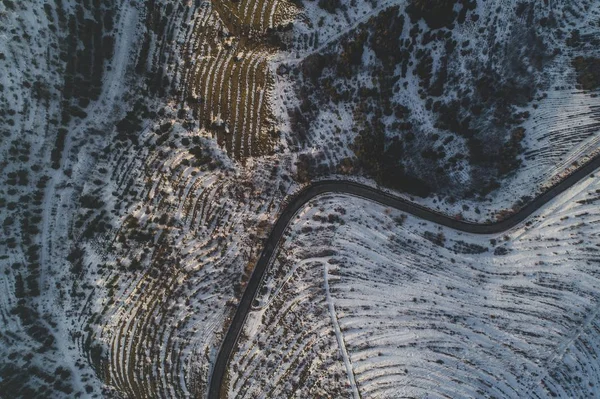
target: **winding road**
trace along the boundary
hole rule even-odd
[[[594,157],[578,169],[551,188],[541,194],[517,212],[507,218],[497,222],[480,224],[457,220],[451,217],[412,203],[405,199],[394,196],[372,187],[353,182],[340,180],[325,180],[312,183],[291,198],[278,218],[267,240],[264,248],[246,288],[217,356],[212,372],[208,394],[208,399],[220,399],[223,381],[229,360],[236,344],[253,301],[267,269],[270,264],[280,240],[287,226],[297,212],[309,201],[315,197],[327,193],[337,193],[346,194],[367,199],[410,214],[421,219],[457,230],[474,234],[492,234],[504,232],[516,226],[554,198],[586,177],[600,167],[600,154]]]

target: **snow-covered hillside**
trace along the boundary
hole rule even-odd
[[[381,176],[405,178],[418,169],[435,184],[447,177],[442,190],[426,198],[395,193],[457,217],[486,221],[534,195],[597,150],[599,109],[594,58],[598,56],[598,3],[586,0],[536,2],[459,0],[447,16],[457,22],[430,29],[429,14],[406,8],[421,1],[257,0],[226,1],[0,0],[0,359],[0,397],[203,397],[221,340],[274,222],[289,197],[312,179],[342,177],[377,186]],[[523,391],[550,358],[544,344],[552,345],[593,306],[593,279],[577,260],[576,244],[593,251],[594,204],[573,204],[563,195],[565,219],[549,214],[509,237],[473,238],[435,229],[376,206],[343,196],[321,199],[308,206],[291,231],[258,307],[230,378],[231,393],[258,395],[269,384],[269,396],[314,396],[376,393],[382,380],[399,387],[405,371],[382,372],[409,353],[423,373],[433,363],[444,379],[453,365],[484,360],[456,344],[444,358],[420,340],[406,350],[399,322],[420,328],[449,316],[462,330],[426,330],[428,336],[443,342],[481,338],[472,349],[493,351],[499,370],[511,353],[524,359],[528,382],[512,384]],[[559,290],[580,313],[517,347],[512,341],[492,349],[484,340],[525,339],[514,323],[527,323],[547,311],[521,291],[520,284]],[[497,120],[507,117],[506,129],[474,123],[466,134],[455,127],[456,119],[437,127],[439,114],[464,116],[470,84],[475,104],[487,92],[484,107]],[[469,163],[469,137],[484,138],[507,156],[479,174]],[[369,132],[385,133],[384,156],[375,158],[398,166],[372,175],[357,143],[368,144]],[[485,289],[503,293],[505,283],[511,303],[521,300],[529,316],[512,316],[500,299],[485,294]],[[467,190],[495,173],[499,188],[484,198]],[[583,328],[566,355],[590,368],[574,350],[589,331]],[[473,371],[463,385],[481,389],[485,376]],[[413,393],[434,389],[415,374]],[[377,325],[394,327],[371,343],[360,334],[381,334]],[[446,93],[435,85],[447,60]],[[285,363],[276,379],[260,370]],[[422,154],[449,162],[431,169]],[[408,276],[410,284],[396,290],[390,280]],[[498,73],[488,80],[477,72],[483,66]],[[461,304],[469,308],[469,319],[460,319]],[[542,381],[559,384],[559,371]],[[561,263],[575,265],[570,279]],[[507,76],[514,72],[520,80],[507,85]],[[499,88],[511,88],[499,104]],[[563,298],[552,290],[550,305]],[[510,370],[492,375],[510,380]],[[274,331],[280,318],[290,324]],[[502,69],[515,60],[516,69]],[[446,108],[459,100],[460,109]]]
[[[435,397],[597,397],[600,375],[597,370],[600,286],[597,257],[600,240],[597,232],[600,177],[590,177],[546,206],[524,225],[498,236],[473,236],[437,227],[367,201],[346,196],[321,196],[305,207],[289,229],[246,325],[240,346],[230,364],[229,397],[252,397],[268,391],[274,396]]]
[[[280,118],[290,123],[281,127],[290,147],[299,150],[304,179],[336,173],[348,175],[365,174],[381,184],[407,191],[433,193],[423,203],[440,210],[478,220],[493,219],[498,208],[517,208],[597,150],[600,130],[598,126],[600,101],[594,90],[582,83],[573,64],[577,57],[598,57],[600,36],[596,21],[600,16],[600,4],[594,1],[519,2],[515,0],[436,2],[440,4],[456,4],[447,11],[448,23],[433,23],[434,7],[420,19],[410,9],[411,1],[374,2],[366,0],[344,4],[334,1],[304,2],[304,18],[294,25],[295,39],[288,50],[273,58],[273,68],[285,72],[277,76],[275,87],[275,108]],[[322,10],[322,3],[338,4],[328,12]]]
[[[0,219],[2,223],[0,246],[0,279],[3,287],[0,304],[2,319],[0,354],[4,361],[0,365],[0,392],[7,397],[55,397],[98,396],[105,386],[91,366],[80,340],[84,327],[80,311],[93,289],[82,275],[83,264],[72,265],[69,261],[79,234],[74,231],[74,226],[85,224],[85,216],[75,221],[81,192],[101,183],[90,178],[102,148],[106,145],[106,131],[121,117],[119,109],[127,82],[127,70],[136,39],[138,11],[127,3],[119,8],[109,2],[22,2],[2,1],[0,6],[0,150],[2,185],[0,189]],[[110,221],[106,218],[106,230],[110,230]]]

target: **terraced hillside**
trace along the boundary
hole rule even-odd
[[[85,242],[74,262],[86,263],[86,273],[93,278],[93,299],[83,310],[86,334],[80,337],[80,345],[102,381],[124,395],[134,397],[168,397],[203,396],[206,389],[210,364],[231,311],[260,250],[260,243],[270,228],[268,216],[276,210],[291,181],[276,161],[257,162],[243,172],[237,170],[217,143],[185,129],[174,119],[167,132],[160,133],[165,123],[149,126],[139,137],[146,147],[126,146],[115,150],[98,168],[94,178],[104,178],[107,184],[82,194],[86,197],[110,199],[93,213],[100,214],[107,208],[119,219],[119,230],[107,235],[93,232],[94,240]],[[83,229],[95,228],[93,214]],[[164,116],[174,118],[176,110],[164,109]],[[258,171],[271,170],[270,175],[262,176]],[[114,170],[110,177],[101,171]]]
[[[476,237],[432,226],[398,212],[351,197],[328,195],[316,199],[299,214],[288,232],[246,324],[239,348],[230,364],[228,392],[230,397],[252,397],[264,391],[278,396],[431,397],[595,397],[600,378],[596,367],[600,282],[597,277],[597,235],[599,177],[590,177],[557,199],[526,224],[500,236]]]
[[[209,368],[223,328],[258,253],[272,214],[290,185],[290,161],[270,157],[245,160],[243,169],[234,161],[271,152],[276,139],[269,107],[270,72],[266,64],[275,47],[266,40],[272,31],[295,15],[295,7],[283,2],[245,2],[239,3],[222,2],[169,5],[158,2],[147,3],[141,51],[137,54],[135,72],[147,82],[138,91],[156,96],[131,102],[126,116],[116,124],[117,141],[105,147],[106,157],[95,167],[94,178],[106,182],[82,193],[100,206],[81,212],[83,232],[90,231],[91,239],[82,240],[73,263],[84,263],[94,291],[89,303],[83,310],[86,334],[82,335],[79,344],[103,382],[125,396],[202,396],[207,384]],[[98,241],[96,217],[104,213],[111,213],[118,228]]]
[[[273,223],[288,197],[309,180],[343,174],[375,186],[382,176],[414,183],[427,180],[441,189],[425,199],[399,194],[452,215],[482,221],[508,213],[596,151],[598,142],[598,3],[586,0],[537,2],[459,0],[452,8],[453,23],[435,28],[414,1],[258,0],[167,1],[45,0],[23,2],[0,0],[0,347],[0,397],[203,397],[221,339]],[[361,334],[347,335],[353,322],[359,331],[406,321],[436,339],[451,339],[418,323],[439,322],[432,292],[398,298],[388,281],[374,282],[377,274],[408,275],[413,291],[432,286],[444,294],[442,282],[466,278],[507,285],[508,299],[517,303],[521,284],[546,285],[554,307],[563,295],[581,312],[543,332],[567,336],[595,299],[593,270],[575,260],[574,242],[593,251],[593,202],[565,207],[563,221],[548,214],[539,224],[540,244],[528,240],[538,233],[524,229],[493,245],[420,226],[397,215],[375,207],[364,215],[357,201],[335,198],[313,203],[304,214],[310,221],[295,227],[279,257],[280,275],[273,275],[255,313],[228,383],[231,395],[313,396],[377,393],[386,378],[395,386],[405,371],[369,377],[366,366],[352,374],[354,364],[370,357]],[[475,337],[476,322],[486,326],[485,333],[522,340],[521,352],[507,344],[495,349],[501,362],[511,353],[527,365],[523,375],[555,370],[544,382],[567,389],[568,367],[593,367],[574,349],[588,338],[585,327],[570,347],[574,362],[546,369],[534,360],[546,361],[557,337],[508,331],[517,321],[502,307],[491,323],[481,314],[506,305],[462,284],[460,297],[480,300],[461,329],[447,333]],[[390,365],[407,354],[399,336],[380,337],[382,357]],[[419,341],[411,341],[427,366],[432,359],[442,376],[449,376],[449,360]],[[502,154],[501,163],[471,165],[471,157],[483,139]],[[551,256],[542,246],[553,246],[561,230],[573,235],[573,243]],[[485,195],[468,189],[492,177],[500,188]],[[518,262],[538,274],[497,275],[495,266],[513,271]],[[376,239],[392,233],[367,226],[378,218],[396,234],[383,245]],[[411,304],[399,310],[380,302],[381,294]],[[478,118],[465,121],[465,113],[484,97]],[[460,322],[458,301],[442,309]],[[450,262],[458,271],[427,262],[426,256]],[[411,392],[434,390],[418,377]],[[571,283],[559,263],[575,264]],[[472,354],[456,344],[465,368]],[[270,381],[262,377],[266,366],[279,370]],[[547,283],[544,266],[563,280]],[[488,389],[473,377],[464,386]],[[546,311],[531,310],[528,323]],[[485,114],[506,127],[488,125]],[[370,255],[385,267],[373,270]],[[488,76],[470,74],[483,65]],[[504,68],[517,58],[516,70]],[[462,117],[442,121],[441,114]],[[505,80],[513,71],[519,82]],[[512,46],[527,37],[526,46]]]
[[[235,2],[223,1],[204,3],[195,11],[182,53],[185,58],[183,84],[186,99],[196,118],[200,121],[200,126],[211,131],[230,156],[239,159],[273,153],[278,140],[277,128],[271,108],[270,95],[273,85],[273,75],[268,63],[269,58],[278,50],[277,45],[280,41],[277,31],[292,21],[298,12],[297,7],[286,1],[272,0]]]

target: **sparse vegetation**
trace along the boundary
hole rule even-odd
[[[512,214],[536,193],[517,189],[508,206],[463,200],[480,196],[511,179],[537,188],[576,165],[597,133],[595,27],[599,8],[586,0],[550,4],[510,1],[497,10],[470,0],[416,0],[396,5],[368,0],[249,0],[112,2],[105,0],[49,0],[42,4],[0,0],[0,44],[0,272],[2,279],[0,397],[204,397],[215,353],[286,197],[305,183],[336,174],[369,176],[374,183],[408,192],[407,200],[424,203],[461,218],[492,218]],[[467,258],[471,263],[464,277],[474,287],[493,287],[503,298],[514,294],[526,302],[532,289],[553,298],[565,295],[582,304],[565,325],[587,312],[593,292],[577,298],[574,288],[556,278],[551,258],[533,255],[545,249],[510,238],[481,242],[416,223],[387,209],[354,225],[363,209],[345,203],[329,207],[316,200],[287,235],[276,266],[254,306],[265,311],[257,329],[275,326],[273,337],[243,332],[242,338],[260,350],[232,367],[224,390],[249,396],[347,397],[347,372],[339,354],[342,333],[353,353],[387,362],[392,358],[384,345],[371,346],[369,332],[359,346],[353,335],[362,336],[364,324],[355,330],[344,320],[355,309],[337,298],[361,294],[360,317],[378,317],[382,308],[371,299],[388,292],[384,309],[394,317],[374,320],[385,323],[410,315],[401,311],[427,309],[429,322],[444,321],[444,328],[469,327],[459,313],[438,307],[462,289],[451,277]],[[585,211],[561,218],[561,245],[570,245],[571,233],[593,255],[593,239],[573,232],[584,229],[598,196],[591,195],[574,202]],[[443,371],[456,364],[452,352],[462,337],[458,329],[444,355],[426,357],[421,366]],[[501,323],[506,316],[491,299],[480,324]],[[526,264],[532,275],[511,269],[524,246],[536,263]],[[286,374],[256,376],[257,384],[244,384],[250,372],[263,368],[292,370]],[[403,365],[393,375],[418,381],[418,369]],[[500,276],[527,282],[527,287],[491,285]],[[407,340],[394,346],[424,353],[432,347]],[[418,292],[403,291],[425,276],[433,281]],[[573,273],[581,273],[593,259],[584,253]],[[503,267],[491,273],[485,260],[493,257]],[[388,252],[401,251],[402,258],[387,266]],[[372,233],[381,240],[364,243],[359,237]],[[402,289],[385,290],[393,281],[402,281]],[[369,293],[361,288],[365,281],[376,284]],[[468,392],[486,395],[483,384]],[[361,392],[374,379],[359,380]],[[545,246],[562,254],[554,240]],[[435,337],[443,328],[422,331]],[[339,333],[330,323],[339,316]],[[362,270],[349,263],[364,260]],[[583,371],[577,384],[587,386]],[[439,285],[434,275],[448,276]],[[436,194],[424,200],[410,196]],[[515,356],[529,367],[528,358]]]

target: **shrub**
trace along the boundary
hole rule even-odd
[[[600,88],[600,59],[596,58],[586,58],[579,56],[572,61],[572,64],[577,74],[577,82],[583,90],[595,90]]]
[[[456,0],[412,0],[405,10],[414,23],[420,19],[424,19],[428,26],[432,29],[438,29],[452,24],[456,18],[457,14],[453,10]]]
[[[319,0],[318,4],[320,8],[325,10],[330,13],[335,13],[337,9],[341,8],[341,4],[340,0]]]

